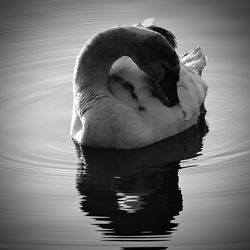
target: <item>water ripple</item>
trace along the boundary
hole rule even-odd
[[[0,171],[1,175],[0,232],[0,248],[12,249],[110,249],[140,247],[165,249],[169,246],[178,249],[225,249],[242,249],[249,245],[249,224],[247,220],[249,212],[249,168],[250,142],[249,131],[250,123],[248,115],[250,106],[248,56],[247,8],[243,2],[230,1],[225,2],[204,1],[200,4],[196,1],[161,1],[154,3],[150,1],[72,1],[46,1],[16,1],[14,5],[6,1],[0,1],[0,35],[1,39],[0,78],[1,82],[0,101]],[[69,137],[69,130],[72,107],[72,74],[76,57],[83,43],[97,32],[118,24],[128,24],[140,21],[149,16],[156,16],[157,23],[173,31],[177,38],[180,50],[186,51],[199,44],[208,56],[209,61],[203,75],[209,86],[206,104],[209,132],[197,137],[193,130],[148,148],[123,153],[89,150],[75,151],[74,145]]]

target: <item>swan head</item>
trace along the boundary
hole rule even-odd
[[[165,29],[161,27],[154,25],[153,26],[154,20],[154,18],[146,18],[142,23],[136,24],[135,25],[135,26],[144,27],[150,30],[152,30],[159,33],[163,36],[164,36],[166,40],[170,43],[170,44],[175,50],[177,47],[177,43],[176,38],[173,33],[168,30]]]
[[[175,35],[171,32],[170,31],[158,26],[153,25],[149,25],[151,26],[146,27],[147,29],[152,30],[159,33],[160,34],[167,40],[174,50],[175,49],[177,48],[177,43]]]
[[[179,79],[179,75],[180,65],[179,58],[175,51],[177,44],[175,36],[169,31],[163,28],[153,25],[145,27],[139,24],[137,27],[141,27],[141,31],[145,30],[145,34],[146,36],[148,31],[155,33],[155,41],[150,36],[144,47],[148,47],[148,53],[145,53],[145,48],[143,51],[143,55],[137,52],[139,56],[137,60],[133,61],[130,57],[125,56],[117,60],[113,65],[110,72],[110,76],[114,75],[118,76],[127,81],[141,85],[145,81],[150,82],[150,83],[154,82],[157,88],[153,88],[159,90],[163,93],[160,94],[162,100],[164,100],[164,104],[169,104],[167,105],[173,106],[178,103],[177,86],[177,82]],[[140,68],[136,66],[140,64]],[[154,49],[158,52],[152,51]]]

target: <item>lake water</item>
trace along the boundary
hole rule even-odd
[[[105,1],[0,1],[0,8],[0,84],[0,249],[88,249],[241,249],[250,249],[249,199],[250,193],[249,168],[250,128],[249,37],[248,26],[249,4],[244,1]],[[128,151],[101,150],[75,147],[69,136],[72,105],[72,74],[76,57],[83,43],[95,33],[117,24],[133,24],[148,17],[156,17],[156,23],[172,31],[179,41],[178,53],[182,54],[199,44],[208,57],[208,65],[203,74],[209,86],[206,104],[207,112],[206,121],[202,120],[199,126],[194,127],[179,135],[146,148]]]

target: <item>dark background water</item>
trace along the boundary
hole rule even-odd
[[[154,249],[245,249],[250,248],[249,235],[249,180],[250,112],[249,61],[249,1],[186,1],[182,0],[172,1],[46,1],[2,1],[0,3],[0,133],[0,249],[130,249],[134,247],[159,247]],[[107,151],[76,148],[68,136],[72,109],[72,74],[76,57],[83,43],[93,34],[117,24],[133,24],[148,17],[156,17],[156,23],[172,31],[178,39],[178,53],[181,54],[199,44],[208,56],[208,65],[203,75],[209,87],[206,105],[208,111],[205,123],[173,138],[144,149],[128,151]],[[78,160],[77,154],[85,157]]]

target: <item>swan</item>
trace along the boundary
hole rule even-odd
[[[164,33],[164,29],[156,26],[132,25],[119,25],[106,30],[95,35],[86,42],[77,58],[73,78],[73,108],[70,135],[75,142],[85,146],[101,148],[115,148],[126,149],[143,147],[179,133],[196,124],[204,104],[207,92],[207,86],[200,76],[203,68],[206,64],[206,58],[199,46],[182,57],[178,56],[175,50],[176,45],[175,38],[171,33]]]

